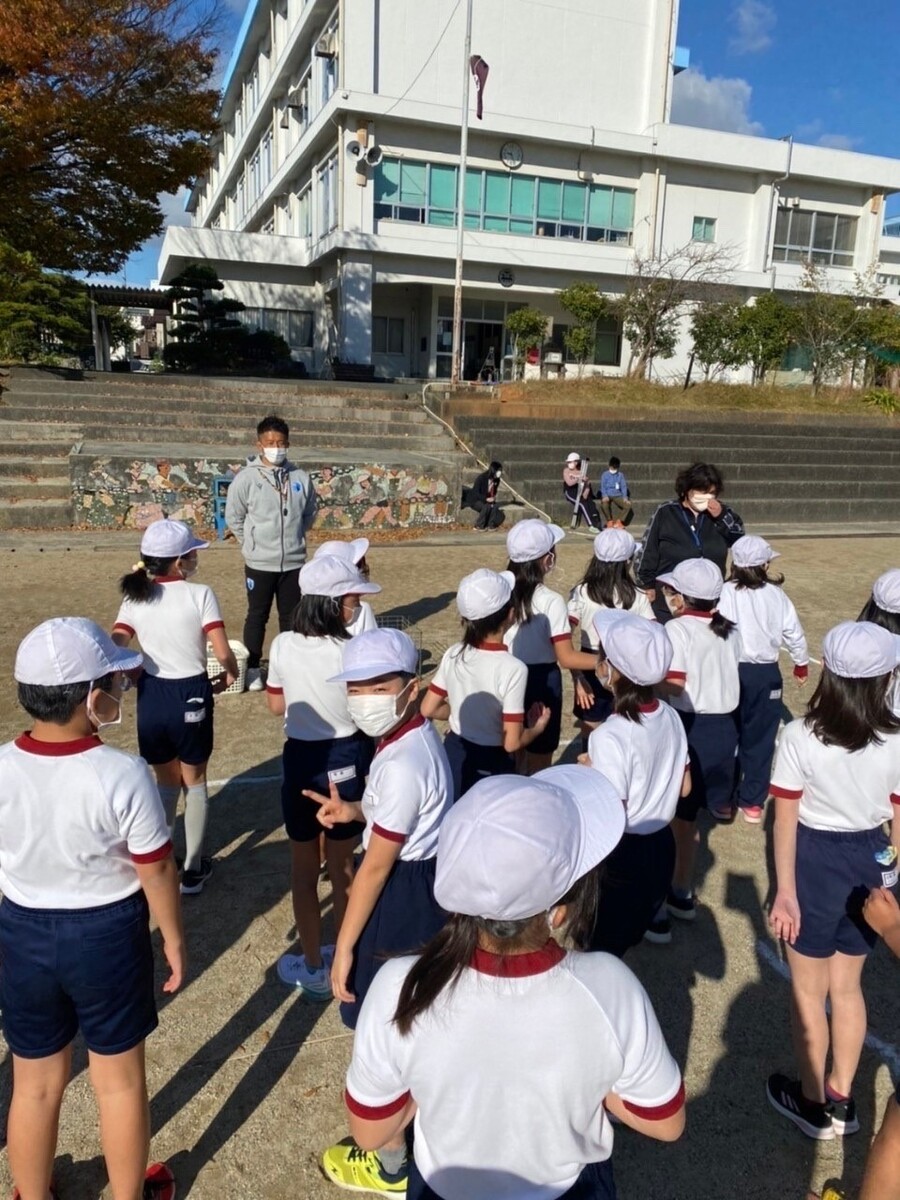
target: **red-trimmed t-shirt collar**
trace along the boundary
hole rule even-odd
[[[180,575],[176,576],[154,576],[152,580],[156,583],[165,584],[179,582],[185,582],[183,576]]]
[[[537,975],[548,971],[560,963],[566,956],[566,952],[554,939],[549,939],[541,949],[523,954],[500,955],[476,947],[469,966],[483,974],[508,978],[517,978]]]
[[[684,609],[680,615],[708,620],[712,620],[713,614],[714,613],[700,610]]]
[[[70,756],[84,752],[104,744],[98,735],[90,735],[82,738],[61,742],[48,742],[35,739],[30,732],[25,731],[15,741],[15,745],[19,749],[38,756],[55,757]]]
[[[387,746],[398,740],[413,730],[422,726],[425,722],[425,717],[420,713],[416,713],[411,719],[380,740],[376,748],[376,754]]]
[[[476,649],[480,650],[496,652],[508,652],[509,648],[505,643],[492,641],[482,641],[476,645]]]
[[[655,699],[646,704],[638,704],[638,712],[649,714],[655,712],[660,706],[659,700]]]

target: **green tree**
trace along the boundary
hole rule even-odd
[[[811,380],[814,394],[818,394],[825,381],[836,377],[853,362],[859,351],[860,341],[859,335],[867,319],[867,310],[862,297],[856,298],[829,290],[829,278],[824,268],[811,262],[805,268],[802,280],[803,294],[794,307],[795,321],[795,340],[809,350],[812,359]]]
[[[241,345],[247,337],[247,330],[233,315],[246,307],[241,302],[221,296],[225,286],[212,265],[196,262],[186,267],[172,282],[168,289],[168,298],[176,303],[170,326],[171,340],[164,350],[165,365],[182,370],[195,370],[213,368],[235,369],[241,362]]]
[[[523,364],[527,352],[541,347],[546,335],[548,320],[546,316],[535,308],[527,306],[508,313],[506,324],[507,332],[512,335],[514,344],[514,378],[517,377],[519,367]]]
[[[794,310],[774,293],[768,292],[758,296],[750,303],[740,307],[737,313],[732,346],[734,361],[733,365],[750,365],[754,384],[761,382],[768,371],[777,366],[788,349],[797,332],[796,316]]]
[[[591,283],[579,282],[559,291],[557,297],[562,308],[574,318],[574,325],[564,334],[564,342],[567,350],[577,360],[579,377],[583,374],[584,365],[593,358],[596,345],[598,321],[609,315],[611,308],[610,301]]]
[[[735,341],[740,305],[733,301],[699,303],[694,309],[691,319],[692,354],[703,369],[706,379],[723,368],[738,365],[735,350]]]

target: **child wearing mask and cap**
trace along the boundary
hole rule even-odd
[[[648,997],[630,970],[610,956],[566,951],[552,935],[565,932],[581,948],[594,922],[597,866],[617,844],[625,825],[621,797],[600,773],[577,766],[556,766],[531,777],[497,776],[481,780],[448,812],[439,832],[435,898],[451,917],[418,957],[394,958],[381,968],[362,1007],[347,1079],[346,1101],[353,1135],[362,1150],[373,1152],[415,1121],[414,1149],[406,1195],[412,1200],[494,1200],[498,1197],[614,1200],[612,1115],[642,1134],[667,1142],[679,1138],[684,1125],[684,1091],[680,1073],[666,1046]]]
[[[14,669],[19,702],[33,719],[31,730],[0,748],[0,999],[4,1034],[13,1058],[13,1089],[9,1112],[7,1154],[18,1197],[57,1197],[51,1179],[62,1099],[71,1073],[72,1043],[79,1029],[87,1045],[91,1082],[99,1108],[101,1141],[113,1196],[174,1200],[173,1172],[160,1162],[147,1169],[150,1136],[144,1043],[157,1024],[149,917],[157,922],[170,973],[162,989],[173,994],[184,980],[185,956],[177,873],[166,819],[152,774],[141,758],[102,744],[99,732],[120,723],[126,674],[141,667],[142,655],[119,647],[94,622],[74,616],[48,620],[31,631],[19,646]]]
[[[346,687],[349,711],[359,727],[378,741],[362,800],[353,804],[340,799],[333,787],[328,795],[309,791],[304,794],[319,804],[319,820],[327,831],[364,820],[364,858],[353,880],[347,911],[337,939],[331,974],[333,992],[341,1002],[341,1016],[348,1028],[355,1029],[362,1003],[382,965],[393,956],[417,952],[444,925],[446,914],[433,898],[438,831],[453,802],[450,767],[438,733],[419,711],[418,654],[408,634],[390,628],[364,633],[345,644],[342,669],[330,682]],[[332,1145],[323,1156],[324,1173],[335,1183],[348,1189],[404,1193],[407,1179],[406,1145],[402,1133],[380,1145],[378,1155],[364,1153],[351,1141]]]
[[[332,556],[347,559],[355,565],[366,582],[370,580],[371,573],[367,558],[370,542],[365,538],[358,538],[347,541],[332,539],[325,541],[317,548],[313,557]],[[378,627],[375,614],[370,604],[362,600],[352,622],[347,627],[348,633],[352,636]]]
[[[576,516],[576,524],[583,520],[592,528],[599,530],[604,526],[596,506],[590,481],[583,475],[583,465],[581,456],[575,451],[568,455],[563,471],[563,490],[565,498],[573,507],[573,511]]]

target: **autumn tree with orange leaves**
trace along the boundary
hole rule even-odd
[[[159,194],[173,192],[205,170],[209,161],[205,138],[214,130],[219,94],[210,84],[215,62],[216,0],[205,6],[195,0],[3,0],[0,18],[0,240],[56,269],[110,272],[119,268],[130,252],[162,228]]]

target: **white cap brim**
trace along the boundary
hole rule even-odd
[[[390,662],[386,662],[366,664],[350,668],[326,679],[326,683],[339,683],[362,682],[396,674],[408,673],[407,667],[394,661]]]

